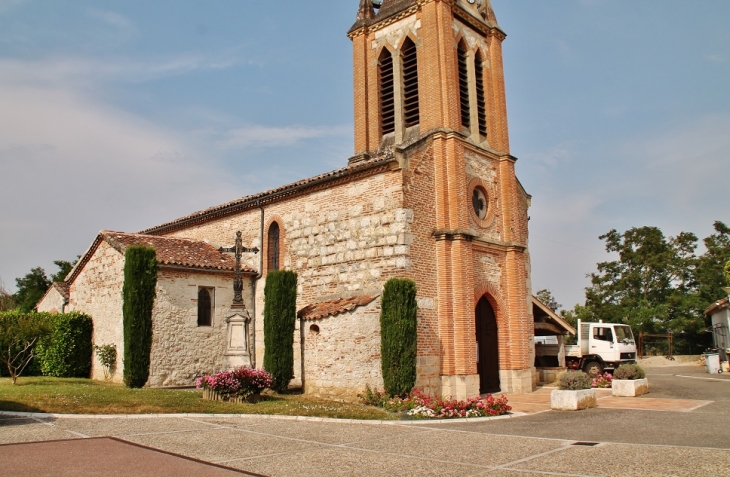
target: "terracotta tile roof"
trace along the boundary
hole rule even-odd
[[[351,164],[346,167],[305,179],[260,193],[247,196],[224,204],[205,209],[160,225],[143,230],[139,234],[155,234],[164,233],[225,216],[280,200],[295,195],[299,190],[336,181],[383,165],[396,160],[392,152]]]
[[[52,288],[55,288],[61,296],[67,299],[69,298],[69,287],[68,283],[64,282],[55,282],[52,284]]]
[[[717,301],[710,306],[704,311],[705,315],[711,315],[716,311],[720,310],[720,309],[729,307],[730,303],[729,304],[730,301],[728,297],[725,298]]]
[[[163,266],[173,266],[196,269],[207,270],[235,271],[235,258],[230,254],[222,253],[212,246],[204,242],[171,237],[124,233],[111,231],[102,231],[100,234],[104,240],[123,254],[128,246],[137,245],[149,246],[155,249],[158,262]],[[243,273],[256,273],[252,268],[242,265]]]
[[[372,302],[378,296],[366,295],[347,298],[342,298],[308,305],[298,311],[297,316],[306,321],[315,320],[351,311],[360,306],[366,305]]]

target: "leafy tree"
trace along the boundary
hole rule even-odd
[[[3,283],[0,278],[0,312],[7,311],[11,310],[15,308],[15,304],[13,299],[13,295],[10,294],[5,288]]]
[[[562,305],[558,303],[552,293],[550,289],[541,289],[535,293],[535,296],[544,304],[554,312],[558,312]]]
[[[60,282],[64,281],[65,277],[68,275],[75,265],[80,257],[78,255],[77,259],[72,262],[61,260],[54,261],[54,263],[59,269],[59,271],[51,276],[51,282]]]
[[[152,311],[156,294],[157,273],[158,265],[154,248],[150,248],[142,246],[128,246],[125,252],[124,283],[122,292],[123,300],[124,363],[123,372],[123,379],[126,385],[131,388],[142,388],[148,380],[152,337]]]
[[[704,303],[708,305],[721,298],[727,295],[722,288],[726,286],[723,267],[730,259],[730,228],[724,223],[717,220],[714,224],[715,233],[704,239],[703,242],[707,251],[698,259],[697,272],[698,292]]]
[[[724,270],[725,278],[727,287],[730,287],[730,261],[728,261],[725,265]]]
[[[281,271],[270,271],[267,276],[264,291],[264,339],[265,343],[264,360],[264,369],[273,375],[272,389],[278,392],[285,392],[294,374],[293,342],[296,318],[297,274],[291,271],[279,270]]]
[[[21,278],[16,278],[17,291],[14,296],[14,300],[19,310],[26,312],[32,311],[51,285],[52,283],[48,278],[44,269],[40,267],[35,267],[27,274]]]
[[[34,268],[22,278],[16,278],[17,291],[13,297],[15,303],[20,310],[24,312],[29,312],[34,310],[38,303],[50,287],[53,282],[63,281],[78,260],[78,256],[76,261],[70,262],[62,260],[54,261],[54,264],[59,268],[58,272],[52,275],[50,279],[47,277],[45,270],[41,267]]]
[[[8,371],[14,386],[19,377],[34,357],[36,345],[50,330],[46,319],[42,316],[31,313],[24,313],[17,311],[0,313],[0,361]]]
[[[600,237],[606,244],[606,252],[618,254],[618,260],[604,262],[597,264],[598,271],[589,275],[592,285],[587,288],[585,309],[574,309],[574,315],[590,315],[589,320],[626,323],[636,330],[653,333],[670,331],[697,334],[705,328],[703,309],[705,304],[697,293],[696,271],[698,262],[694,253],[698,244],[695,234],[683,232],[667,239],[657,227],[640,227],[631,229],[621,234],[614,229]]]
[[[381,365],[385,390],[390,396],[403,396],[412,390],[416,380],[417,339],[417,318],[416,285],[412,280],[392,278],[386,282],[381,300],[381,313],[380,317],[381,337]]]

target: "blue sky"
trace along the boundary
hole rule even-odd
[[[313,3],[285,0],[277,2],[156,0],[119,2],[0,0],[0,201],[0,278],[12,292],[15,278],[39,265],[54,273],[53,259],[71,259],[84,252],[100,229],[135,231],[235,198],[344,166],[352,152],[352,77],[351,44],[345,33],[354,21],[358,0]],[[608,230],[655,224],[672,236],[683,230],[707,237],[715,220],[730,221],[727,192],[730,153],[730,3],[725,0],[551,0],[492,0],[499,22],[508,35],[504,48],[512,154],[518,157],[517,175],[534,198],[530,213],[533,289],[549,287],[567,308],[582,300],[587,274],[608,257],[598,236]]]

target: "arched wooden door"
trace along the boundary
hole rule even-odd
[[[476,324],[476,330],[477,352],[478,359],[477,368],[480,379],[480,393],[491,393],[500,391],[499,368],[498,335],[496,316],[492,307],[488,300],[482,296],[477,305],[475,314]]]

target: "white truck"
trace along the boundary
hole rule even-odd
[[[628,325],[609,323],[584,323],[578,320],[577,325],[577,345],[565,345],[566,365],[569,369],[582,370],[594,378],[607,370],[612,370],[624,363],[635,363],[637,350],[635,341],[631,329]]]

